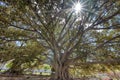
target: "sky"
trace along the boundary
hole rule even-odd
[[[7,4],[1,1],[0,2],[0,6],[6,6]]]

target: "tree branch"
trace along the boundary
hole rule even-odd
[[[101,61],[96,61],[90,62],[80,63],[76,63],[75,66],[90,65],[99,64],[106,64],[104,65],[111,64],[109,65],[116,64],[120,64],[120,58],[115,58],[117,59],[112,59]]]
[[[104,45],[117,38],[120,38],[120,35],[118,35],[105,42],[96,47],[95,50],[96,50],[104,46]]]

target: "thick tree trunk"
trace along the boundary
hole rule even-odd
[[[52,68],[52,72],[50,80],[72,80],[69,75],[68,66],[57,65]]]

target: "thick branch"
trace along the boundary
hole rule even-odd
[[[76,63],[75,66],[90,65],[97,64],[112,64],[110,65],[115,64],[120,64],[120,58],[116,58],[118,59],[111,59],[103,61],[96,61],[83,63]]]
[[[101,44],[96,48],[94,49],[96,50],[104,46],[104,45],[117,38],[120,38],[120,35],[116,36],[105,42]]]
[[[120,12],[120,8],[119,10],[115,12],[111,15],[107,17],[100,20],[100,21],[93,25],[94,26],[98,25],[107,21],[111,19],[115,16],[119,14]]]

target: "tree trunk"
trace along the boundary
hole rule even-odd
[[[56,64],[51,70],[52,72],[50,80],[72,80],[69,75],[68,66],[65,66]]]

